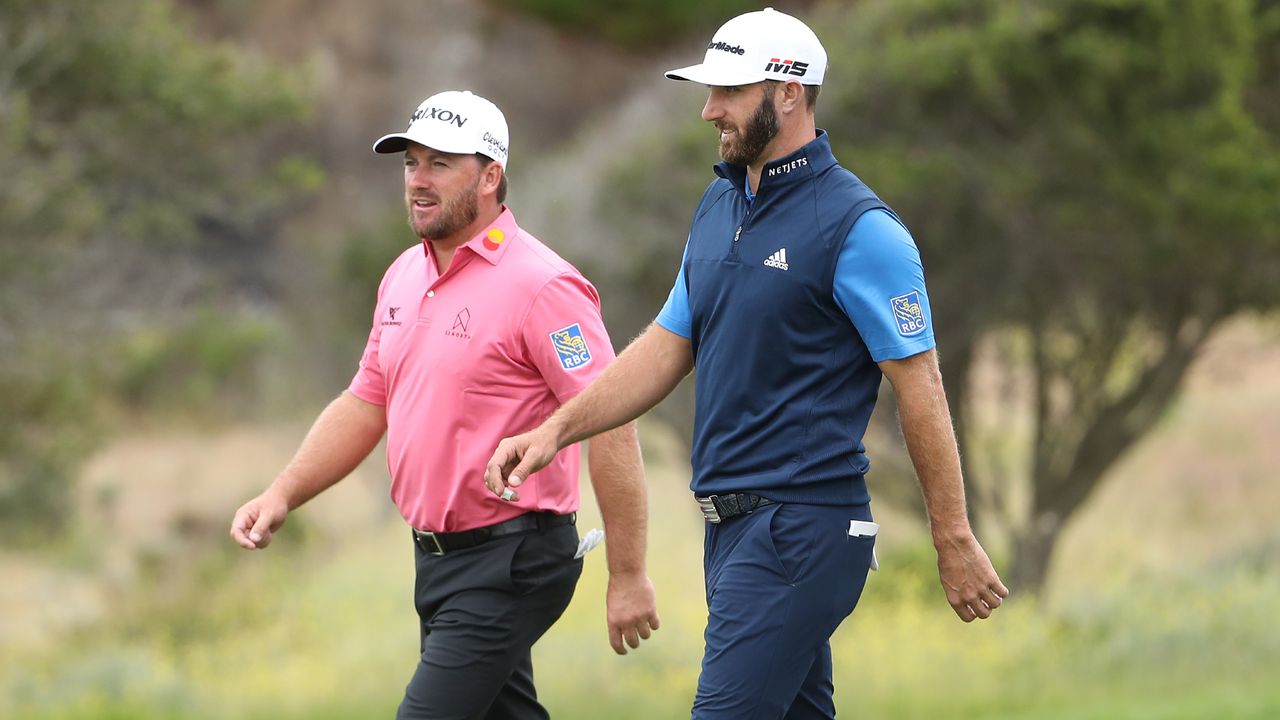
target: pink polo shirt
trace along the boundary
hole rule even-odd
[[[495,222],[456,251],[448,271],[441,275],[425,242],[408,249],[389,267],[379,288],[373,325],[359,368],[349,388],[357,398],[386,407],[388,464],[392,478],[391,497],[408,523],[419,529],[440,532],[459,531],[494,524],[531,510],[577,511],[579,456],[577,444],[562,450],[553,462],[522,485],[518,503],[502,502],[484,487],[483,470],[501,439],[533,428],[588,385],[615,356],[602,321],[597,290],[570,264],[517,225],[506,208]]]

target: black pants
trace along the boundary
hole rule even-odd
[[[582,569],[582,559],[573,559],[579,539],[575,526],[565,525],[540,533],[498,538],[482,545],[437,556],[425,553],[415,544],[416,571],[415,602],[421,625],[421,658],[396,715],[398,720],[503,720],[548,719],[548,713],[537,701],[531,662],[531,647],[567,608]]]

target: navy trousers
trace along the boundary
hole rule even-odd
[[[705,649],[692,716],[696,719],[791,720],[835,717],[829,637],[856,606],[865,584],[872,557],[874,537],[849,537],[849,520],[872,520],[869,506],[832,506],[776,504],[706,527],[704,566],[709,614],[705,635]]]
[[[420,618],[421,656],[395,717],[400,720],[544,720],[550,716],[536,698],[531,660],[531,647],[561,615],[569,603],[582,569],[582,559],[573,559],[579,539],[574,525],[565,525],[539,533],[498,538],[478,546],[437,556],[423,552],[415,541],[416,576],[415,603]]]

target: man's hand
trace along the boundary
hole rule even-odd
[[[488,462],[484,477],[487,488],[504,501],[519,501],[519,495],[515,490],[532,474],[548,465],[559,451],[556,433],[548,422],[531,431],[515,437],[503,439]]]
[[[986,553],[971,532],[951,538],[935,541],[938,557],[939,576],[949,603],[962,621],[970,622],[977,618],[987,619],[1001,604],[1003,599],[1009,595],[1009,590],[1000,580]]]
[[[642,640],[647,640],[660,624],[656,606],[656,593],[650,580],[645,574],[625,575],[610,573],[606,602],[610,644],[618,655],[627,655],[627,647],[638,648]]]
[[[230,535],[238,544],[247,549],[258,549],[267,547],[271,542],[272,534],[283,525],[289,511],[288,504],[284,498],[268,489],[266,492],[250,501],[237,510],[230,528]]]

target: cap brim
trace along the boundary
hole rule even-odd
[[[372,149],[376,153],[387,154],[403,152],[407,149],[410,140],[409,136],[403,133],[396,133],[383,136],[375,142]]]
[[[390,154],[404,152],[411,141],[444,153],[459,154],[472,154],[482,151],[465,144],[456,144],[448,142],[448,138],[436,138],[418,137],[406,132],[387,134],[379,139],[373,144],[373,152],[384,154]]]
[[[720,67],[710,66],[704,62],[696,65],[670,70],[665,73],[666,78],[674,80],[693,82],[711,86],[735,86],[752,84],[766,79],[763,72],[748,72]]]

